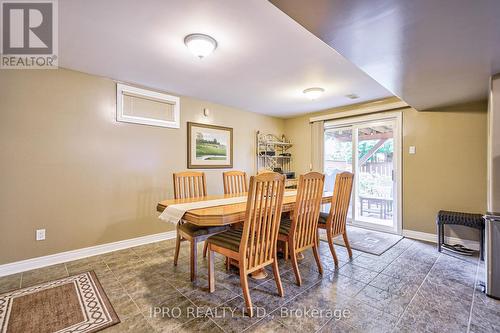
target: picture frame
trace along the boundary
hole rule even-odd
[[[202,169],[229,168],[233,168],[233,129],[228,127],[197,123],[191,122],[187,122],[187,161],[188,169]]]

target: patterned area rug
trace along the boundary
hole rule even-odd
[[[381,255],[397,243],[404,237],[401,236],[387,233],[379,232],[361,228],[351,226],[347,226],[347,234],[351,248],[364,252],[377,255]],[[339,236],[334,239],[334,244],[345,246],[342,236]],[[320,230],[320,240],[327,241],[327,237],[324,230]]]
[[[107,297],[94,272],[90,271],[65,278],[44,283],[29,287],[8,292],[0,295],[0,332],[5,333],[24,332],[22,333],[35,332],[43,333],[56,332],[89,333],[96,332],[120,322],[120,321]]]

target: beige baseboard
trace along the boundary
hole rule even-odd
[[[59,253],[10,263],[6,264],[0,265],[0,277],[39,268],[75,260],[119,250],[165,240],[176,238],[176,231],[166,232],[125,240],[74,250]]]

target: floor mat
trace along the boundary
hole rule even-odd
[[[402,236],[365,229],[351,226],[347,226],[347,233],[351,248],[364,252],[377,255],[381,255],[382,254],[396,244],[403,238]],[[339,236],[334,239],[334,244],[345,246],[342,236]],[[327,237],[325,231],[320,229],[320,240],[327,241]]]
[[[89,333],[96,332],[120,322],[120,321],[93,271],[89,271],[57,280],[51,281],[25,288],[11,291],[0,295],[0,332],[34,332],[45,333],[62,331],[67,332]]]

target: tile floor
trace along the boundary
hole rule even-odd
[[[207,264],[205,259],[199,258],[199,278],[196,284],[189,283],[188,249],[186,243],[182,245],[179,266],[173,267],[174,241],[164,241],[4,277],[0,278],[0,293],[89,270],[94,269],[122,322],[103,332],[302,332],[500,332],[500,302],[487,297],[481,292],[478,285],[484,274],[484,264],[477,259],[438,253],[433,245],[407,239],[403,240],[379,257],[354,250],[354,258],[350,261],[344,247],[336,246],[341,265],[335,269],[326,243],[321,242],[320,252],[325,272],[320,277],[311,252],[299,263],[304,285],[297,287],[290,263],[280,260],[280,271],[285,292],[284,298],[278,297],[271,271],[268,278],[260,281],[251,280],[251,295],[257,310],[254,319],[243,316],[244,303],[239,285],[239,277],[234,271],[226,272],[222,257],[216,257],[216,291],[212,294],[207,293]]]

